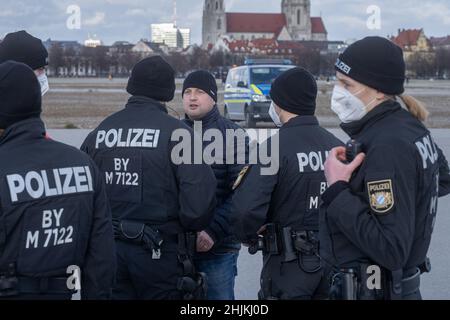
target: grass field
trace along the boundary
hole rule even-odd
[[[44,108],[43,117],[48,128],[56,129],[69,128],[91,129],[97,126],[107,116],[123,108],[129,96],[125,90],[127,79],[115,79],[111,81],[106,79],[55,79],[50,79],[51,90],[43,99]],[[427,124],[430,128],[450,128],[450,81],[411,81],[407,87],[407,92],[425,103],[432,114]],[[322,125],[330,128],[338,126],[339,121],[330,108],[330,103],[333,83],[319,82],[319,92],[317,114]],[[167,105],[177,112],[171,112],[174,116],[183,115],[181,96],[181,80],[177,80],[177,92],[174,100]],[[219,83],[219,108],[223,112],[223,85]],[[267,124],[258,124],[258,127],[272,126]]]

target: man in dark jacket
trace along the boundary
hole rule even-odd
[[[197,298],[202,288],[202,280],[195,272],[192,262],[192,248],[196,243],[190,232],[201,231],[210,224],[215,206],[215,195],[216,181],[210,166],[175,161],[173,153],[176,145],[172,136],[177,132],[192,134],[192,130],[178,120],[168,115],[164,102],[170,101],[174,98],[175,87],[174,70],[160,56],[143,59],[134,67],[126,89],[132,96],[124,109],[107,118],[87,138],[82,147],[94,160],[103,172],[115,222],[115,231],[118,260],[118,275],[113,297],[119,299],[188,299]]]
[[[186,79],[183,86],[183,98],[184,110],[187,116],[185,123],[206,137],[208,132],[218,134],[217,139],[223,142],[221,150],[217,150],[211,165],[218,182],[216,192],[217,204],[213,221],[205,229],[198,233],[197,246],[197,253],[195,257],[195,263],[199,271],[204,272],[208,279],[208,300],[234,300],[234,284],[237,273],[237,262],[240,245],[231,232],[232,206],[231,208],[232,187],[244,165],[248,152],[247,137],[245,131],[235,124],[221,116],[217,107],[217,87],[215,78],[208,71],[197,71],[190,74]],[[204,139],[203,148],[205,152],[218,140],[211,142]],[[237,136],[237,144],[227,140],[227,132]],[[240,157],[242,161],[238,161]]]
[[[104,299],[110,297],[114,279],[116,261],[110,208],[106,195],[103,178],[93,161],[83,153],[74,148],[45,138],[44,125],[40,118],[41,110],[41,92],[39,84],[32,70],[25,64],[10,61],[0,64],[0,174],[1,180],[0,189],[0,298],[13,299],[70,299],[74,290],[81,289],[81,299]]]

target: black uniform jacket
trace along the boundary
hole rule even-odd
[[[298,116],[285,124],[276,135],[270,138],[259,147],[267,150],[272,157],[271,164],[264,159],[260,159],[259,163],[250,167],[237,188],[233,200],[233,204],[236,209],[236,231],[239,238],[244,242],[252,242],[257,236],[257,231],[264,225],[268,223],[275,223],[282,227],[291,227],[293,231],[318,231],[318,215],[321,194],[326,190],[326,180],[323,172],[325,160],[330,150],[343,143],[326,130],[320,127],[317,119],[313,116]]]
[[[361,120],[350,124],[342,125],[343,129],[353,138],[362,144],[366,157],[364,162],[354,174],[350,183],[339,182],[330,187],[323,196],[324,204],[321,209],[321,253],[326,260],[335,266],[342,267],[354,267],[358,261],[369,261],[392,271],[417,267],[425,261],[437,212],[438,198],[449,192],[449,170],[447,162],[441,151],[436,145],[426,127],[395,101],[387,101],[377,107]]]
[[[15,264],[16,277],[37,278],[67,277],[74,274],[74,267],[79,267],[81,274],[81,298],[86,299],[95,299],[108,298],[114,281],[116,261],[110,209],[106,195],[104,179],[94,163],[87,155],[72,147],[45,138],[45,130],[43,122],[39,119],[29,119],[17,123],[9,127],[0,138],[0,272],[3,274],[9,270],[11,264]]]
[[[187,231],[199,231],[208,226],[214,214],[215,201],[216,180],[210,167],[203,164],[193,164],[194,156],[194,143],[192,130],[180,121],[168,115],[166,107],[160,103],[147,97],[133,96],[129,100],[125,108],[104,120],[86,139],[81,148],[93,158],[103,173],[114,219],[135,221],[157,226],[159,230],[169,234],[174,234]]]

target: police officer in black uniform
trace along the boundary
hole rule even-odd
[[[202,164],[192,164],[193,152],[180,149],[176,139],[171,137],[188,135],[188,147],[194,146],[192,130],[179,120],[169,116],[164,102],[172,101],[175,91],[174,69],[159,56],[143,59],[134,67],[126,89],[132,96],[124,109],[107,118],[87,138],[82,147],[95,161],[103,172],[112,209],[114,221],[118,260],[117,285],[113,293],[114,299],[187,299],[198,298],[204,287],[203,279],[196,274],[192,261],[192,256],[195,250],[195,233],[202,230],[210,224],[214,212],[216,180],[210,167]],[[179,162],[178,156],[188,160]]]
[[[449,192],[449,172],[448,163],[421,120],[426,120],[427,112],[422,104],[410,96],[400,96],[404,92],[405,66],[402,50],[389,40],[378,37],[368,37],[353,44],[342,54],[336,64],[338,83],[333,92],[332,107],[343,123],[342,128],[353,140],[347,149],[338,147],[332,151],[325,165],[325,173],[330,187],[322,196],[324,203],[321,209],[321,255],[331,268],[331,299],[420,299],[420,273],[430,270],[429,262],[426,258],[436,217],[438,198]],[[408,113],[397,100],[398,96],[404,101]]]
[[[0,298],[9,299],[70,299],[74,290],[81,289],[81,299],[102,299],[110,297],[114,279],[116,261],[110,208],[106,195],[103,178],[93,161],[79,150],[45,138],[44,125],[40,118],[41,110],[41,93],[40,86],[32,70],[25,64],[9,61],[0,65],[0,174],[2,178],[0,185]]]
[[[261,276],[261,290],[259,294],[260,299],[326,299],[328,290],[326,280],[323,276],[318,247],[318,215],[320,194],[326,190],[326,182],[323,170],[323,165],[329,151],[342,143],[330,133],[320,127],[315,114],[317,91],[317,85],[313,76],[302,68],[293,68],[279,76],[272,85],[270,94],[273,101],[270,111],[271,116],[277,126],[282,126],[279,132],[264,145],[278,165],[254,165],[243,171],[240,179],[236,183],[237,188],[233,200],[236,210],[236,233],[244,243],[251,244],[250,251],[262,250],[264,264]],[[261,170],[271,168],[266,173]],[[279,140],[279,153],[277,146]]]

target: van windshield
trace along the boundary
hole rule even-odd
[[[253,67],[255,68],[251,68],[251,83],[256,85],[263,84],[270,84],[282,73],[290,69],[291,68],[285,67]]]

